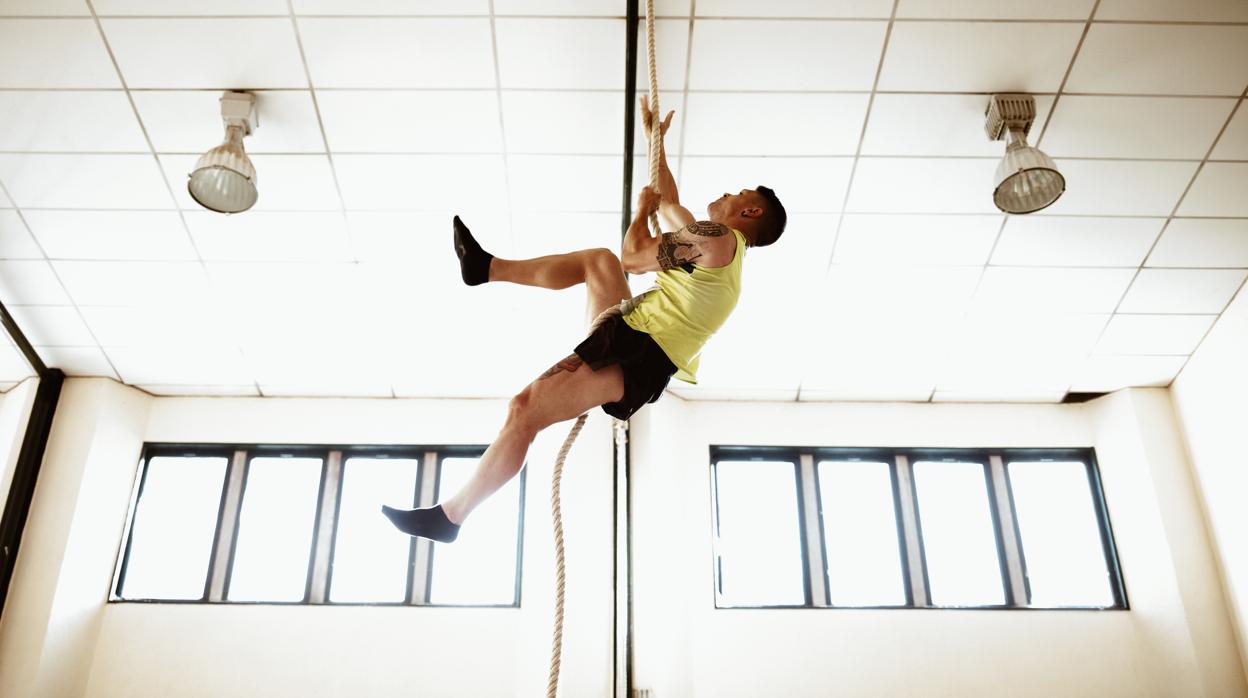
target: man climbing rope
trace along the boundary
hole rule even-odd
[[[672,376],[693,384],[703,343],[723,324],[737,303],[744,248],[772,245],[783,233],[787,214],[773,191],[763,186],[725,195],[707,205],[708,219],[700,222],[681,204],[662,143],[675,111],[659,123],[658,152],[649,154],[659,160],[658,189],[647,186],[640,192],[636,214],[623,240],[621,254],[602,248],[521,260],[502,259],[485,252],[457,216],[454,220],[454,240],[464,282],[469,285],[503,281],[558,290],[585,283],[594,326],[574,352],[554,365],[510,400],[508,416],[499,434],[480,459],[474,475],[455,495],[432,508],[407,510],[382,507],[385,514],[402,532],[443,542],[455,541],[464,520],[479,504],[514,476],[523,465],[529,445],[540,430],[600,406],[609,415],[625,421],[646,403],[657,400]],[[624,273],[657,272],[657,286],[632,299]],[[676,230],[652,237],[646,223],[656,208],[664,223]],[[642,123],[649,134],[656,125],[645,96],[641,100]]]

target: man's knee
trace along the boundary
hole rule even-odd
[[[507,422],[508,426],[536,434],[542,427],[535,423],[535,414],[536,398],[533,386],[529,385],[519,393],[512,397],[509,403]]]
[[[615,274],[617,273],[622,274],[623,270],[622,264],[618,256],[611,250],[607,248],[594,248],[587,251],[587,266],[600,273]]]

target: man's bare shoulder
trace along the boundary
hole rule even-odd
[[[702,256],[697,262],[700,266],[713,268],[725,266],[732,262],[735,255],[737,242],[736,237],[728,226],[708,220],[700,220],[686,225],[679,233],[681,240],[698,246]]]

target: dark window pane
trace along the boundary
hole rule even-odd
[[[819,484],[827,559],[827,577],[831,604],[837,606],[904,605],[906,601],[892,486],[890,464],[879,462],[822,461],[818,465]]]
[[[250,461],[240,513],[238,534],[227,598],[245,601],[302,601],[305,596],[322,465],[321,458],[256,457]]]
[[[1037,606],[1113,606],[1114,600],[1085,464],[1081,462],[1010,462],[1008,466],[1012,492],[1031,594],[1030,604]]]
[[[226,457],[153,457],[148,460],[143,489],[136,507],[124,582],[120,594],[121,598],[190,600],[203,598],[227,463]]]
[[[434,545],[429,602],[433,604],[509,605],[517,602],[516,593],[518,526],[521,498],[520,476],[513,478],[476,509],[452,545]],[[474,471],[479,458],[446,458],[442,460],[438,499],[450,497],[467,481]]]
[[[402,602],[406,597],[411,538],[397,531],[379,510],[382,502],[405,508],[413,507],[415,499],[415,489],[420,461],[416,459],[352,457],[344,462],[329,600],[333,602]]]
[[[978,463],[918,461],[914,464],[913,471],[932,605],[970,606],[1003,604],[1005,599],[993,520],[990,509],[984,466]]]
[[[795,468],[791,462],[759,461],[719,461],[715,466],[716,499],[718,520],[716,551],[720,566],[719,606],[746,605],[802,605],[805,599]]]

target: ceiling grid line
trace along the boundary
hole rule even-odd
[[[153,143],[147,128],[129,91],[128,83],[121,69],[109,40],[94,7],[92,0],[85,0],[98,34],[118,79],[134,117],[145,140],[163,183],[179,219],[182,228],[201,268],[209,293],[215,296],[215,286],[211,275],[191,232],[187,221]],[[124,378],[117,369],[106,348],[100,343],[100,350],[120,379],[125,382]],[[235,348],[241,360],[246,364],[247,358],[242,346],[238,344]],[[82,320],[88,331],[93,332],[84,315]],[[259,393],[259,383],[255,382],[255,387]],[[71,295],[71,300],[78,303]]]
[[[871,113],[884,65],[900,0],[893,0],[889,18],[885,30],[870,92],[865,109],[854,155],[845,186],[845,191],[837,218],[827,262],[824,269],[824,281],[832,268],[847,206],[853,189],[854,180],[870,120]],[[803,387],[800,372],[798,385],[794,401],[800,401]]]
[[[302,36],[292,0],[285,0],[299,56],[300,62],[308,88],[318,129],[328,162],[330,174],[339,205],[339,211],[343,227],[342,231],[346,238],[346,243],[353,263],[358,267],[359,261],[356,238],[353,234],[350,219],[337,170],[334,153],[329,144],[322,113],[307,59]],[[258,375],[254,377],[260,396],[265,397]],[[392,383],[389,387],[391,398],[397,397]]]
[[[498,125],[500,137],[500,149],[502,160],[504,185],[507,196],[505,203],[506,217],[510,243],[513,250],[517,248],[514,209],[511,199],[512,192],[511,181],[510,153],[506,135],[506,126],[503,99],[503,93],[496,24],[495,0],[489,0],[489,20],[493,70],[495,86],[494,90],[498,114]],[[553,119],[553,115],[547,115]]]

